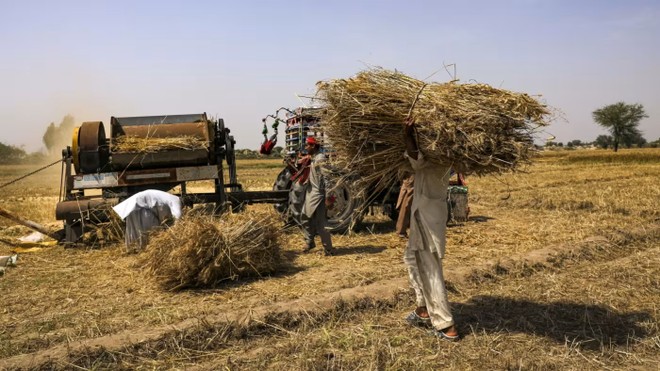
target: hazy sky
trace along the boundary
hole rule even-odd
[[[592,110],[620,101],[643,104],[649,117],[639,125],[648,141],[660,138],[660,1],[551,0],[481,1],[286,1],[116,1],[20,1],[0,0],[0,142],[23,146],[30,151],[39,149],[45,128],[51,122],[59,123],[66,114],[74,115],[77,123],[101,120],[108,126],[111,117],[199,113],[222,117],[237,139],[237,147],[257,149],[261,140],[261,118],[282,106],[295,107],[301,104],[296,95],[313,95],[317,80],[348,77],[370,65],[399,70],[420,80],[440,70],[431,80],[442,82],[450,79],[442,64],[456,63],[460,81],[474,80],[510,90],[542,95],[546,103],[565,112],[566,122],[556,122],[546,130],[563,143],[574,139],[589,141],[606,132],[591,121]]]

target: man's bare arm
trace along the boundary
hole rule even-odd
[[[404,124],[404,130],[403,128],[404,135],[404,139],[408,156],[415,160],[418,160],[419,151],[417,143],[415,137],[415,122],[413,118],[408,118]]]

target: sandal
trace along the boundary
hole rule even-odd
[[[434,336],[435,336],[443,340],[451,342],[455,342],[459,340],[460,336],[459,334],[455,335],[448,335],[442,330],[432,330],[430,333]]]
[[[428,327],[431,325],[431,321],[430,317],[428,318],[421,317],[414,311],[412,311],[405,319],[411,326],[422,327]]]

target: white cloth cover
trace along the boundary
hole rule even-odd
[[[126,221],[125,240],[128,251],[144,249],[148,242],[148,231],[156,228],[171,217],[177,219],[181,216],[182,210],[182,204],[180,198],[171,194],[157,190],[148,190],[138,193],[130,197],[112,208],[122,219]]]
[[[120,217],[123,221],[135,208],[153,208],[164,205],[168,206],[173,217],[177,219],[181,217],[182,209],[182,204],[179,197],[159,190],[144,190],[146,191],[139,192],[113,207],[113,209]]]

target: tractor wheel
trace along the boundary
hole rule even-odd
[[[351,184],[346,182],[336,187],[336,179],[326,178],[328,192],[327,197],[331,197],[335,199],[332,209],[327,210],[328,219],[327,228],[333,233],[343,233],[349,230],[353,230],[361,221],[366,210],[365,205],[365,199],[361,196],[357,195]]]
[[[273,190],[276,191],[289,190],[292,184],[291,177],[293,174],[289,168],[285,168],[279,173],[275,182],[273,186]],[[274,205],[275,209],[280,213],[285,213],[288,208],[288,203],[280,203]]]
[[[326,186],[329,191],[327,197],[333,197],[335,201],[331,210],[327,210],[328,223],[326,228],[332,233],[342,233],[355,227],[361,220],[363,215],[362,211],[364,203],[363,198],[355,196],[351,190],[350,185],[341,185],[336,187],[332,176],[326,180],[328,184]],[[299,225],[302,207],[304,202],[304,187],[297,183],[291,181],[291,172],[288,168],[284,168],[279,174],[273,186],[273,190],[289,190],[289,203],[275,204],[275,209],[280,213],[285,214],[289,225]]]

